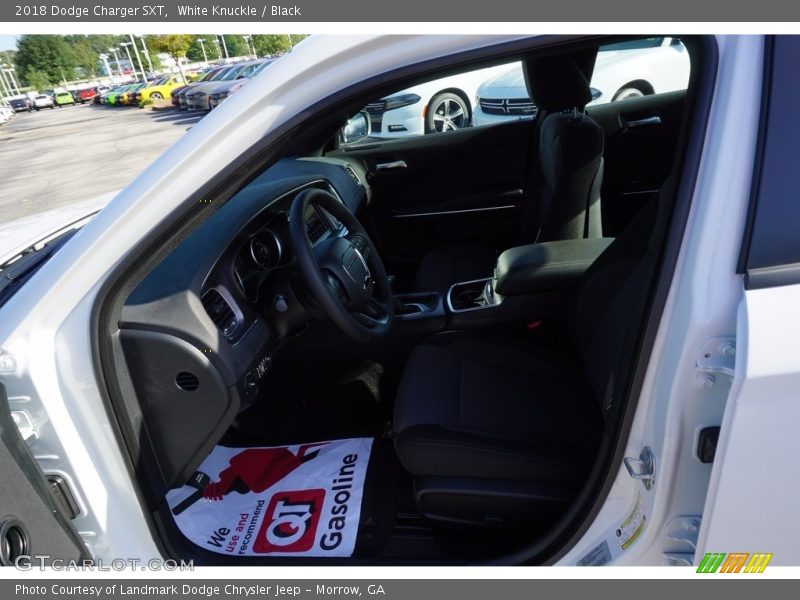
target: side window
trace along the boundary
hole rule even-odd
[[[664,37],[652,37],[600,46],[597,57],[591,83],[593,97],[592,106],[614,101],[687,89],[690,70],[690,62],[687,50],[678,38]]]
[[[445,133],[477,125],[483,125],[506,121],[509,117],[530,116],[534,111],[526,90],[519,62],[465,72],[436,79],[395,92],[369,103],[365,108],[370,118],[371,138],[386,139]],[[505,86],[501,96],[512,99],[512,110],[507,112],[505,103],[498,106],[483,103],[483,89],[494,90],[493,85]],[[515,88],[509,91],[508,85]]]
[[[800,52],[800,36],[771,36],[765,49],[769,72],[765,78],[766,86],[762,108],[763,116],[753,182],[751,213],[748,220],[749,237],[745,235],[744,264],[747,289],[754,289],[800,283],[800,212],[798,208],[796,175],[800,166],[800,147],[797,142],[800,131],[800,121],[797,117],[800,104],[800,88],[797,84],[797,57]],[[753,85],[760,86],[762,82],[753,82]]]
[[[370,123],[370,139],[387,139],[443,133],[473,126],[483,126],[536,117],[537,108],[529,96],[520,61],[489,68],[470,70],[403,89],[371,102],[365,107]],[[599,49],[591,84],[593,105],[648,95],[687,89],[691,62],[687,50],[677,37],[650,37],[604,45]]]

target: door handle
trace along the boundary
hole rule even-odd
[[[659,125],[662,124],[662,120],[660,116],[656,115],[649,117],[625,122],[626,129],[636,128]]]
[[[404,170],[408,168],[407,163],[403,160],[390,161],[392,162],[378,163],[376,166],[376,170],[379,172],[391,172],[395,171]]]

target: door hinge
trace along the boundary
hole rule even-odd
[[[702,347],[696,361],[696,373],[695,385],[702,389],[711,389],[718,385],[730,383],[734,375],[735,367],[736,343],[734,337],[719,337],[708,340]]]
[[[642,450],[638,458],[629,457],[625,457],[623,461],[630,476],[634,479],[641,480],[646,490],[650,490],[654,484],[656,471],[656,462],[655,455],[649,447],[645,446]]]

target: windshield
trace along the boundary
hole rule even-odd
[[[259,64],[253,75],[255,75],[259,73],[265,69],[268,66],[274,62],[274,60],[268,60]]]
[[[230,67],[226,68],[223,68],[212,77],[211,77],[210,81],[217,81],[223,79],[227,73],[233,69],[235,67]]]
[[[239,75],[245,68],[245,65],[240,65],[235,67],[234,67],[227,72],[224,78],[227,81],[236,79]]]
[[[264,63],[255,63],[250,65],[245,65],[237,75],[238,76],[246,77],[248,78],[253,76],[262,67]]]
[[[210,79],[219,72],[220,69],[212,69],[204,74],[195,81],[200,82],[206,81]]]

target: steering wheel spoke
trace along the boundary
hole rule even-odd
[[[345,205],[327,191],[316,188],[309,188],[299,193],[293,201],[289,219],[289,228],[299,269],[302,273],[311,292],[319,305],[340,329],[358,341],[366,342],[372,337],[384,334],[389,330],[393,317],[393,300],[389,280],[379,256],[363,227]],[[330,236],[314,244],[310,241],[304,217],[310,204],[323,209],[341,223],[346,234]]]
[[[357,310],[350,313],[358,322],[367,327],[372,328],[385,326],[390,319],[390,311],[380,302],[373,298],[364,306]]]

